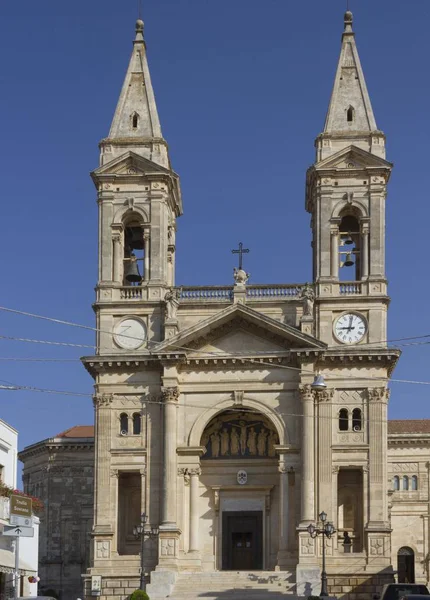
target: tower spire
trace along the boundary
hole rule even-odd
[[[378,130],[358,52],[353,29],[353,13],[348,9],[344,15],[344,31],[342,37],[341,51],[331,98],[322,135],[325,138],[332,138],[337,140],[332,144],[334,152],[354,143],[372,152],[371,138],[373,133],[382,134]]]
[[[102,141],[102,165],[105,160],[114,158],[130,150],[145,157],[166,168],[170,168],[167,144],[163,138],[148,65],[144,35],[144,22],[139,18],[136,22],[133,50],[121,92],[114,115],[108,138]],[[103,146],[110,146],[110,157],[103,157]]]

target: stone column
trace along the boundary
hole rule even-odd
[[[113,244],[113,281],[117,283],[122,283],[122,278],[123,254],[122,249],[121,236],[120,232],[115,232],[112,238]]]
[[[367,279],[369,275],[369,234],[368,223],[362,225],[361,242],[361,279]]]
[[[177,402],[179,395],[179,387],[165,387],[161,389],[164,403],[164,425],[163,448],[163,502],[161,523],[165,526],[171,526],[176,527],[177,471]]]
[[[95,476],[94,487],[95,491],[94,506],[94,526],[93,530],[94,552],[94,558],[95,562],[100,559],[110,559],[112,548],[112,540],[115,529],[115,521],[114,508],[111,504],[111,475],[110,468],[111,430],[111,406],[114,396],[98,394],[93,397],[95,412],[95,423],[96,427],[95,436]]]
[[[278,563],[277,567],[281,570],[285,570],[286,566],[285,562],[287,558],[289,529],[289,497],[288,474],[288,469],[285,463],[285,455],[281,454],[280,456],[278,469],[279,471],[279,487],[280,491],[279,508],[279,540]]]
[[[144,249],[144,281],[147,282],[150,280],[150,262],[149,258],[150,246],[150,235],[149,230],[145,230],[144,233],[143,237]]]
[[[331,265],[330,269],[331,273],[330,274],[333,279],[338,279],[339,275],[339,230],[337,226],[332,228],[330,232],[331,236],[331,261],[330,265]]]
[[[334,507],[332,507],[332,440],[333,406],[332,401],[334,393],[334,389],[327,389],[315,392],[318,412],[317,420],[318,430],[318,439],[316,463],[318,466],[318,475],[317,479],[318,491],[318,511],[323,510],[328,514],[328,520],[334,520]]]
[[[187,470],[190,476],[190,521],[189,544],[189,552],[199,552],[199,507],[198,509],[199,501],[199,477],[201,474],[201,469],[198,467]]]
[[[311,387],[308,383],[307,385],[300,386],[300,392],[302,403],[302,411],[303,415],[302,424],[302,438],[301,443],[302,465],[301,511],[301,522],[305,524],[313,521],[315,514],[314,506],[315,502],[314,496],[315,480],[314,455],[314,438],[315,434],[314,419],[314,398]]]
[[[368,388],[369,408],[369,489],[370,496],[368,500],[369,510],[369,526],[383,526],[387,524],[388,520],[388,512],[386,488],[387,454],[386,444],[387,434],[387,404],[389,395],[389,391],[384,387]]]

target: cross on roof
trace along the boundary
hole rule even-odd
[[[241,241],[239,244],[239,248],[235,250],[234,248],[231,252],[234,254],[239,254],[239,270],[243,269],[242,268],[243,262],[243,254],[251,252],[250,251],[250,250],[245,248],[244,250],[243,245],[243,244]]]

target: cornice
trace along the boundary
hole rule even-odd
[[[34,456],[41,455],[45,453],[73,451],[80,452],[88,450],[89,451],[94,451],[94,438],[90,438],[50,438],[27,447],[18,453],[19,460],[24,461],[29,458]]]

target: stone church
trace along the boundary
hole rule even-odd
[[[92,174],[99,210],[99,272],[96,293],[97,352],[82,360],[95,382],[95,484],[91,566],[84,577],[86,596],[91,597],[91,576],[102,576],[102,598],[120,599],[139,586],[140,542],[134,534],[143,512],[147,517],[146,529],[158,528],[158,536],[144,541],[144,565],[150,598],[175,597],[182,584],[220,577],[260,572],[285,591],[296,589],[298,596],[319,593],[322,553],[321,538],[311,538],[307,529],[323,510],[336,531],[325,545],[330,594],[370,593],[393,577],[391,513],[396,492],[416,495],[429,474],[419,475],[418,460],[410,445],[405,453],[400,425],[395,474],[389,473],[387,437],[388,380],[401,352],[386,346],[388,298],[385,270],[385,201],[392,164],[385,159],[385,135],[378,129],[357,51],[351,12],[346,13],[337,73],[323,131],[315,138],[316,160],[306,173],[305,209],[311,215],[313,278],[312,284],[250,284],[241,263],[243,248],[238,249],[240,262],[231,285],[175,287],[176,223],[183,211],[179,177],[172,168],[167,144],[163,136],[148,66],[143,21],[137,21],[133,51],[108,137],[100,141],[100,165]],[[422,539],[428,540],[428,517],[411,551],[420,552]],[[415,576],[427,580],[423,568]],[[391,476],[397,488],[389,493]]]

